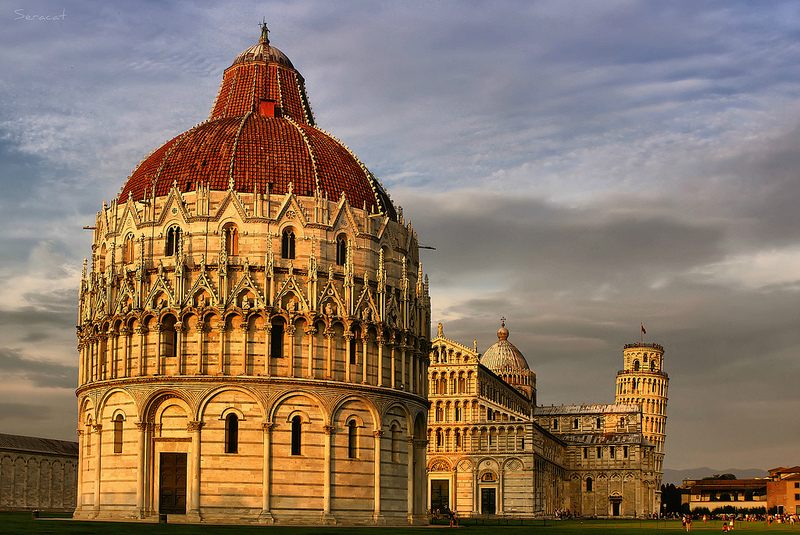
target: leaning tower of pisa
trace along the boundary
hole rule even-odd
[[[663,470],[664,447],[666,434],[666,414],[669,376],[663,370],[664,349],[661,345],[653,343],[634,343],[625,345],[623,354],[624,362],[623,369],[617,373],[616,386],[616,403],[635,403],[642,406],[642,430],[645,437],[655,445],[655,467],[657,474],[656,488],[660,487]]]

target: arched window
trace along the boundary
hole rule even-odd
[[[237,415],[232,412],[225,417],[225,453],[238,453],[238,425],[239,421]]]
[[[223,228],[223,234],[225,247],[225,251],[228,256],[234,256],[238,255],[238,229],[234,223],[226,223]]]
[[[126,265],[134,262],[135,253],[134,248],[134,237],[132,233],[129,233],[125,238],[123,246],[123,261]]]
[[[578,418],[574,418],[572,424],[572,428],[574,429],[578,429],[579,427],[579,420]]]
[[[348,423],[348,458],[353,459],[357,459],[357,424],[355,420],[350,420]]]
[[[559,428],[559,423],[558,419],[553,419],[552,422],[552,429],[554,430],[558,430]]]
[[[638,359],[636,360],[634,360],[634,371],[639,371],[640,369],[640,363]]]
[[[455,448],[457,451],[461,449],[461,444],[462,446],[461,439],[461,435],[460,433],[457,429],[455,432]]]
[[[443,421],[444,416],[443,411],[443,410],[440,404],[437,404],[435,412],[436,421],[438,422]]]
[[[521,439],[521,447],[520,449],[524,451],[525,449],[525,436],[522,436]]]
[[[461,407],[458,405],[456,405],[455,408],[454,420],[457,421],[461,421],[462,415]]]
[[[346,262],[347,250],[347,237],[344,235],[339,235],[336,240],[336,264],[340,266],[344,266]]]
[[[287,259],[295,259],[295,236],[294,231],[291,227],[284,229],[282,234],[281,249],[281,254],[282,258]]]
[[[181,231],[180,227],[176,226],[171,226],[167,231],[166,241],[165,248],[165,256],[169,257],[177,254],[181,235]]]
[[[123,449],[123,430],[124,418],[122,414],[118,414],[114,419],[113,426],[114,449],[114,453],[122,453]]]
[[[270,358],[283,358],[284,325],[282,320],[276,320],[272,322],[270,338]]]
[[[656,369],[656,364],[655,360],[651,360],[650,363],[650,369],[651,371],[655,371]]]
[[[162,321],[162,352],[165,357],[175,357],[177,354],[177,347],[178,343],[177,336],[176,321],[174,317],[170,315],[166,315]]]
[[[399,426],[394,422],[391,427],[391,443],[392,461],[396,463],[400,461],[400,430]]]
[[[593,481],[591,477],[587,477],[586,482],[586,491],[588,492],[592,492],[593,490]]]
[[[349,364],[353,365],[357,365],[357,347],[358,341],[361,337],[360,336],[360,330],[356,330],[353,335],[354,336],[350,339],[349,360]]]
[[[301,417],[298,415],[292,418],[291,423],[291,456],[297,456],[301,455]]]
[[[601,429],[602,427],[602,419],[600,418],[596,418],[596,429]]]

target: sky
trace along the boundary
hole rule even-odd
[[[286,53],[303,75],[318,124],[348,144],[380,179],[428,246],[421,258],[430,277],[434,323],[443,322],[446,337],[468,344],[476,337],[481,351],[495,341],[500,316],[506,317],[511,338],[537,375],[540,404],[611,402],[624,344],[639,341],[641,322],[647,329],[645,340],[665,346],[665,369],[670,377],[665,467],[670,468],[712,467],[767,468],[796,465],[800,426],[800,6],[797,2],[677,1],[424,1],[98,2],[0,0],[0,333],[0,432],[75,440],[77,361],[75,331],[78,284],[83,257],[90,255],[90,226],[103,201],[114,199],[135,165],[163,142],[207,118],[225,68],[240,51],[257,41],[262,16],[269,22],[271,43]]]

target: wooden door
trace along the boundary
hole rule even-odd
[[[160,474],[159,513],[164,514],[186,514],[187,479],[187,454],[183,453],[160,453]]]

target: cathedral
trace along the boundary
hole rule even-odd
[[[209,118],[157,147],[135,167],[115,199],[102,205],[95,222],[90,265],[86,263],[79,291],[78,484],[75,518],[282,524],[412,524],[426,521],[427,367],[430,343],[430,303],[427,279],[420,264],[417,234],[373,174],[346,145],[316,124],[302,75],[283,52],[271,45],[266,24],[257,43],[240,53],[224,72]]]
[[[316,124],[302,75],[285,54],[271,44],[265,23],[259,41],[239,54],[225,71],[208,118],[159,146],[136,165],[115,199],[104,203],[96,215],[90,261],[85,261],[79,291],[77,339],[79,356],[77,496],[74,518],[181,522],[355,525],[410,525],[426,523],[430,509],[450,509],[462,515],[543,516],[566,510],[585,516],[640,516],[657,512],[666,421],[667,375],[662,371],[663,348],[652,343],[626,346],[614,404],[538,407],[536,376],[502,324],[497,342],[483,353],[445,337],[442,325],[432,340],[429,285],[420,260],[418,235],[374,175],[345,144]]]
[[[660,345],[640,342],[626,345],[623,350],[623,369],[617,373],[614,404],[539,406],[536,402],[536,375],[521,352],[509,340],[509,332],[503,320],[495,342],[481,356],[475,343],[471,348],[446,337],[441,322],[431,348],[429,372],[428,479],[431,510],[454,511],[460,516],[493,515],[528,517],[569,514],[586,517],[645,517],[659,512],[665,434],[668,375],[662,370],[664,350]]]

